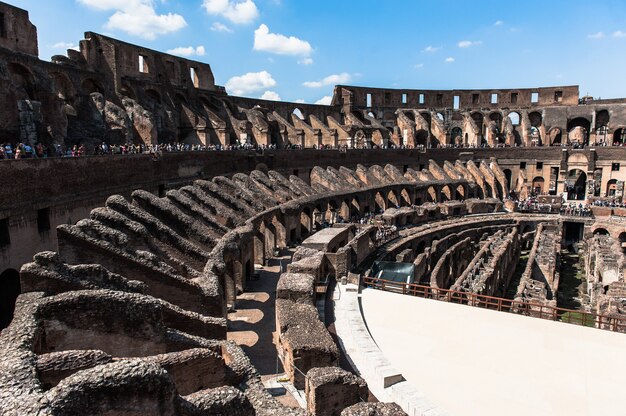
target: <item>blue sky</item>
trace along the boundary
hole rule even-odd
[[[46,59],[78,44],[85,31],[93,31],[162,51],[170,51],[211,64],[217,84],[226,86],[230,94],[308,102],[327,101],[336,83],[396,88],[450,89],[457,88],[508,88],[579,84],[582,93],[604,98],[626,97],[626,2],[615,0],[535,0],[513,3],[479,0],[469,1],[371,0],[8,0],[12,4],[27,9],[39,31],[40,56]]]

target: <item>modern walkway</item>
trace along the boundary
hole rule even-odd
[[[626,408],[626,396],[623,391],[626,381],[626,335],[607,331],[442,302],[365,288],[362,294],[362,308],[366,323],[376,343],[390,363],[415,387],[452,415],[464,416],[517,415],[550,416],[557,415],[580,416],[602,416],[623,415]]]
[[[245,292],[237,297],[237,311],[228,314],[228,330],[227,339],[232,340],[241,346],[261,375],[264,384],[270,385],[272,380],[279,379],[285,374],[282,364],[278,358],[276,346],[276,337],[275,302],[276,288],[281,272],[281,262],[284,268],[290,263],[292,252],[284,250],[284,256],[268,260],[268,265],[264,267],[258,280],[249,282]],[[291,393],[285,395],[275,397],[282,403],[291,407],[300,407]]]

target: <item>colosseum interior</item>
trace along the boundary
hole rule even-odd
[[[396,90],[336,85],[331,106],[232,97],[216,84],[210,66],[88,32],[76,50],[48,61],[39,60],[37,32],[26,11],[0,2],[3,30],[0,40],[0,142],[40,144],[46,147],[82,145],[91,151],[100,143],[153,145],[180,142],[211,147],[211,151],[157,153],[0,161],[0,313],[0,414],[5,415],[424,415],[607,415],[624,413],[626,305],[626,209],[622,203],[626,162],[626,99],[600,100],[580,96],[578,86],[506,90]],[[251,150],[225,150],[246,144]]]

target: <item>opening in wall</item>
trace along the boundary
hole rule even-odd
[[[139,67],[139,72],[144,73],[149,73],[149,71],[147,61],[147,57],[143,55],[139,55],[138,61]]]
[[[44,209],[39,209],[37,212],[37,223],[38,231],[39,233],[43,233],[49,231],[51,227],[50,224],[50,209],[48,208],[42,208]]]
[[[491,104],[497,104],[498,102],[498,94],[496,93],[492,93],[491,96]]]
[[[472,94],[472,104],[479,104],[480,100],[480,95],[478,94]]]
[[[423,94],[419,94],[419,98],[418,103],[420,104],[424,104],[425,102],[425,95]]]
[[[511,101],[510,99],[511,104],[517,104],[518,100],[518,93],[516,92],[512,93],[511,94]]]
[[[368,93],[366,97],[366,105],[367,107],[371,107],[372,105],[372,97],[371,93]]]
[[[538,92],[534,92],[532,93],[531,94],[531,103],[538,103],[539,101],[539,94]]]
[[[199,79],[198,74],[196,68],[192,67],[190,69],[190,73],[191,79],[195,88],[198,88],[199,86]]]
[[[6,36],[5,19],[5,15],[4,13],[0,13],[0,37],[5,38]]]
[[[563,94],[563,92],[561,91],[555,91],[554,100],[556,102],[562,102]]]
[[[407,95],[408,94],[404,93],[402,95],[402,104],[406,104],[407,102]]]
[[[8,218],[4,218],[6,219],[0,219],[0,248],[3,248],[10,245],[11,244],[9,228],[9,223]]]
[[[460,106],[460,96],[454,96],[453,99],[453,106],[454,110],[459,110]]]

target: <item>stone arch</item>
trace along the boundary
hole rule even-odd
[[[515,127],[520,125],[521,123],[521,114],[515,111],[512,111],[508,113],[507,117],[511,120],[511,124]]]
[[[400,207],[400,201],[397,196],[395,192],[392,190],[390,190],[387,195],[387,200],[391,206],[396,207]]]
[[[440,201],[444,202],[452,200],[454,197],[450,188],[449,185],[444,185],[441,189],[440,196],[441,194]]]
[[[401,205],[404,206],[408,206],[412,205],[412,200],[408,190],[405,188],[403,188],[400,193],[401,199]]]
[[[607,182],[607,186],[605,196],[608,197],[614,197],[616,193],[617,189],[617,179],[612,179]]]
[[[336,218],[336,217],[339,213],[340,204],[333,200],[330,200],[327,205],[327,208],[325,213],[324,214],[324,218],[326,222],[331,223],[331,224],[335,222]]]
[[[596,130],[599,130],[600,128],[608,126],[608,125],[610,121],[610,114],[608,110],[604,109],[603,110],[597,111],[596,114],[596,122],[595,126]]]
[[[562,143],[562,130],[558,127],[554,127],[549,130],[548,135],[549,140],[551,146],[560,146]]]
[[[162,102],[162,98],[161,95],[157,90],[150,88],[149,88],[145,90],[145,92],[146,96],[151,100],[159,104],[163,103]]]
[[[579,169],[573,169],[568,172],[565,183],[568,196],[568,199],[573,200],[584,200],[586,197],[586,188],[587,176],[585,172]]]
[[[416,131],[415,138],[415,143],[418,147],[419,146],[427,147],[428,143],[428,139],[429,135],[428,131],[427,131],[423,129],[420,129]]]
[[[510,191],[511,190],[513,189],[512,178],[512,171],[509,169],[504,169],[503,172],[505,176],[507,187]]]
[[[20,276],[18,271],[13,269],[6,269],[0,276],[0,330],[5,328],[12,322],[16,300],[21,292]]]
[[[67,75],[63,73],[59,72],[55,72],[50,75],[53,80],[53,86],[55,94],[58,98],[64,101],[68,104],[73,105],[76,94],[76,90],[73,84]]]
[[[623,252],[626,253],[626,231],[622,231],[618,236],[618,240],[620,243]]]
[[[351,217],[352,217],[350,200],[348,199],[344,199],[341,203],[341,208],[340,206],[339,214],[342,218],[344,221],[348,221],[349,222]]]
[[[529,113],[528,118],[531,126],[534,127],[538,128],[542,126],[543,122],[543,117],[541,113],[537,111],[536,111]]]
[[[26,67],[18,63],[9,63],[7,66],[10,76],[14,84],[16,84],[19,89],[20,87],[29,100],[38,100],[37,90],[35,82],[35,78],[31,71]]]
[[[354,196],[351,200],[351,212],[354,212],[356,217],[359,217],[361,214],[361,205],[358,196]]]
[[[461,128],[457,126],[458,127],[454,127],[451,129],[450,138],[450,142],[454,144],[460,145],[464,143],[463,136],[463,132]]]
[[[533,193],[540,195],[544,194],[545,188],[544,190],[545,184],[545,179],[541,176],[537,176],[533,179],[532,183],[532,187],[531,188]]]
[[[598,227],[593,230],[593,234],[594,236],[599,235],[610,235],[609,231],[605,228],[601,227]]]
[[[466,198],[466,194],[465,187],[462,185],[458,185],[456,188],[456,199],[460,200],[461,201],[465,199]]]
[[[626,145],[626,128],[622,127],[621,127],[617,129],[616,129],[613,135],[613,145],[616,145],[621,146]]]
[[[99,93],[104,95],[104,90],[101,85],[98,81],[92,78],[85,78],[81,83],[81,92],[86,95],[89,95],[93,93]]]
[[[323,212],[322,206],[318,204],[314,209],[312,213],[313,229],[315,230],[319,230],[324,220],[323,215],[324,217]]]
[[[386,200],[380,192],[376,192],[375,196],[374,197],[375,204],[378,209],[383,212],[386,210],[386,206],[387,202]]]
[[[583,117],[578,117],[568,121],[567,126],[568,138],[568,142],[581,145],[588,145],[591,122],[587,118]]]
[[[310,208],[306,207],[300,213],[301,234],[302,238],[306,238],[312,233],[313,229],[313,217]]]
[[[427,202],[438,202],[437,193],[437,192],[434,186],[429,186],[426,191],[426,198]]]
[[[305,120],[305,115],[300,108],[295,108],[292,113],[294,115],[300,119],[301,120]]]

